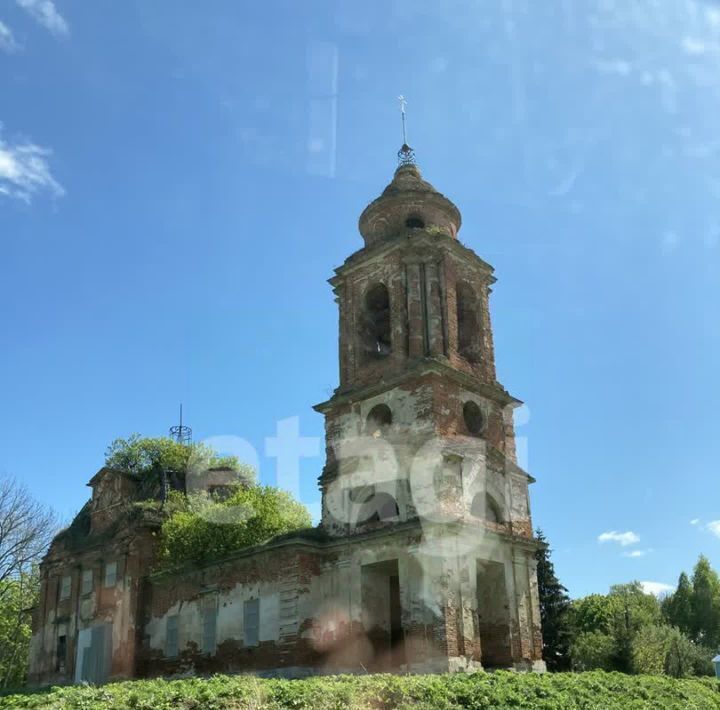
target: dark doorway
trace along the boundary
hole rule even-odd
[[[402,608],[400,590],[400,580],[397,560],[390,560],[363,566],[361,572],[363,624],[366,633],[372,645],[374,653],[374,661],[373,665],[375,669],[385,669],[396,668],[405,663],[404,634],[402,624]]]
[[[509,601],[505,578],[505,566],[501,563],[478,560],[477,579],[478,623],[482,653],[482,665],[487,668],[509,667],[512,663],[510,639],[510,623]]]

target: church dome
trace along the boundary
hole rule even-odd
[[[365,208],[359,219],[359,230],[368,246],[409,233],[409,230],[435,229],[455,238],[461,225],[461,215],[456,206],[429,183],[423,179],[419,169],[414,163],[404,163],[398,167],[390,184],[383,190],[382,194]]]

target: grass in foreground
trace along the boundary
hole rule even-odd
[[[714,679],[676,679],[652,676],[634,676],[596,671],[576,674],[565,673],[541,675],[504,672],[468,674],[405,676],[381,675],[316,677],[294,681],[256,678],[249,676],[217,676],[177,680],[144,680],[115,683],[99,687],[72,686],[0,697],[0,708],[37,708],[97,710],[111,708],[146,710],[223,710],[228,709],[277,710],[284,709],[341,710],[351,708],[379,710],[389,708],[424,710],[531,708],[541,710],[629,710],[651,708],[655,710],[720,710],[720,683]]]

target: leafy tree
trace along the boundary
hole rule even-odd
[[[37,565],[48,546],[57,526],[54,514],[46,507],[33,499],[25,487],[8,478],[2,478],[0,482],[0,684],[4,687],[21,683],[24,678],[30,638],[30,609],[33,605],[38,591]]]
[[[667,675],[678,678],[693,675],[708,675],[712,673],[710,659],[712,655],[709,649],[697,645],[677,628],[664,625],[650,625],[643,628],[636,634],[632,644],[633,672],[640,674]]]
[[[679,577],[676,591],[666,597],[662,603],[662,608],[663,616],[670,625],[679,628],[684,634],[692,634],[692,607],[693,587],[686,573],[682,572]]]
[[[575,600],[571,604],[570,618],[572,626],[576,635],[582,633],[598,632],[609,634],[612,627],[613,610],[611,601],[607,595],[597,594],[592,594]]]
[[[612,586],[608,595],[593,594],[573,602],[571,607],[570,620],[576,636],[571,648],[573,667],[581,667],[588,669],[594,667],[607,669],[607,663],[614,670],[625,672],[632,672],[632,643],[637,633],[645,626],[658,624],[661,619],[659,603],[655,597],[644,592],[639,582]],[[591,666],[594,657],[588,646],[592,639],[601,644],[601,650],[596,655],[603,665]],[[607,639],[596,636],[590,637],[586,634],[598,634],[612,639],[612,653],[608,662],[606,654],[608,647]]]
[[[28,572],[24,572],[16,577],[0,581],[0,591],[2,595],[2,604],[0,604],[0,686],[5,687],[13,687],[21,685],[24,681],[27,667],[30,641],[32,631],[31,626],[32,619],[30,611],[36,602],[39,590],[39,577],[36,567]]]
[[[616,640],[616,656],[617,670],[624,672],[630,672],[632,668],[632,644],[635,636],[643,627],[659,623],[661,618],[659,602],[655,596],[644,592],[639,582],[633,582],[628,584],[614,585],[610,588],[609,596],[613,611],[612,632]]]
[[[538,587],[543,640],[543,657],[549,669],[554,671],[567,670],[570,664],[569,647],[570,633],[568,613],[570,608],[570,600],[566,589],[559,581],[555,573],[554,566],[550,558],[551,550],[546,544],[546,538],[539,528],[536,532],[536,538],[543,545],[536,553]]]
[[[242,548],[263,542],[274,536],[311,526],[311,518],[306,508],[284,491],[268,486],[239,487],[229,498],[223,500],[204,493],[195,493],[184,498],[184,504],[178,497],[174,501],[175,509],[164,522],[161,529],[160,558],[161,566],[171,566],[189,563],[202,563],[221,558]]]
[[[585,631],[576,635],[571,643],[570,652],[572,663],[572,669],[576,671],[586,671],[596,669],[610,671],[615,669],[616,643],[614,638],[609,634],[598,631]]]

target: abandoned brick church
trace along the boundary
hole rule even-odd
[[[323,514],[319,527],[280,536],[212,564],[160,572],[155,567],[157,519],[134,514],[127,502],[142,498],[138,480],[126,472],[103,468],[89,480],[93,496],[70,528],[57,536],[41,566],[42,589],[35,613],[29,672],[30,683],[90,682],[181,673],[246,672],[293,677],[322,672],[435,672],[489,668],[544,670],[535,558],[528,491],[532,479],[516,462],[513,410],[519,403],[497,382],[489,308],[493,268],[457,240],[462,218],[455,205],[423,179],[408,146],[403,146],[394,179],[360,216],[359,227],[365,245],[349,257],[330,280],[339,306],[339,385],[329,400],[314,407],[325,416],[326,462],[319,479]]]

